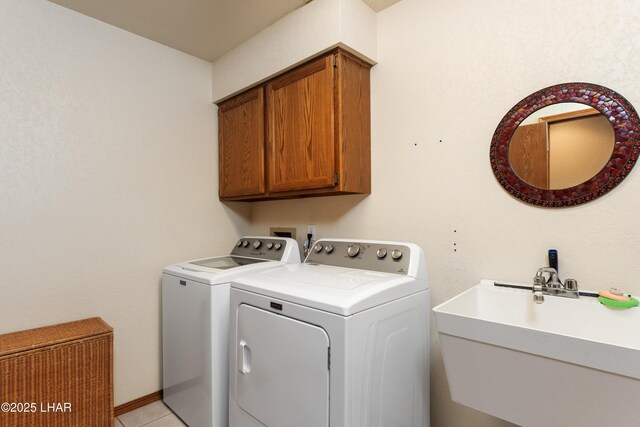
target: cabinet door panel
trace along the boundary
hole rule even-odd
[[[334,83],[333,55],[330,55],[272,81],[267,87],[269,191],[273,192],[334,186],[335,167],[335,125],[334,102],[335,98]]]
[[[221,198],[237,196],[263,194],[265,190],[264,145],[264,88],[260,87],[226,101],[219,106],[219,177],[219,193]]]

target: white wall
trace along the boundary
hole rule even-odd
[[[372,70],[372,193],[369,197],[347,196],[253,203],[251,224],[255,233],[265,232],[270,225],[297,226],[301,234],[308,223],[316,223],[318,236],[388,239],[413,241],[426,248],[433,305],[440,303],[486,278],[530,282],[537,268],[545,264],[547,248],[559,249],[561,277],[575,277],[585,289],[614,285],[640,295],[640,230],[637,219],[640,208],[640,170],[635,170],[614,192],[584,206],[564,209],[543,209],[526,205],[509,196],[498,184],[489,167],[489,145],[496,126],[508,110],[526,95],[555,83],[581,81],[601,84],[622,93],[636,108],[640,108],[640,90],[636,76],[640,75],[639,27],[640,9],[632,0],[605,3],[597,0],[565,1],[540,0],[533,5],[511,0],[467,1],[404,0],[378,14],[378,63]],[[432,340],[432,427],[501,426],[509,424],[451,402],[436,337]]]
[[[223,205],[217,201],[217,131],[211,97],[211,64],[118,29],[43,0],[0,0],[0,266],[0,333],[99,315],[115,328],[115,401],[117,405],[161,389],[160,274],[164,264],[224,252],[247,227],[248,206]]]
[[[250,86],[269,78],[285,69],[295,66],[316,55],[339,45],[346,48],[371,63],[377,61],[376,30],[376,13],[359,0],[314,0],[287,15],[231,51],[222,56],[213,63],[213,100],[217,102]]]

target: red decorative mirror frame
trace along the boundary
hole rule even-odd
[[[555,85],[540,90],[528,96],[515,105],[503,118],[496,129],[492,139],[490,150],[490,159],[493,172],[500,184],[513,196],[528,204],[544,207],[563,207],[579,205],[595,199],[605,194],[614,188],[629,174],[640,154],[640,121],[634,108],[622,95],[608,88],[594,84],[574,82]],[[543,189],[530,185],[517,176],[509,162],[509,145],[513,134],[522,121],[536,111],[546,106],[566,102],[579,103],[595,108],[608,119],[614,130],[615,143],[611,157],[605,166],[592,178],[574,187],[556,190]]]

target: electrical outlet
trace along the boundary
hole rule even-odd
[[[316,229],[315,224],[309,224],[307,230],[307,234],[311,234],[311,240],[315,241],[316,239]]]

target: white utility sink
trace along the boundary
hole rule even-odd
[[[593,296],[574,299],[546,295],[544,304],[534,304],[531,290],[496,287],[493,281],[483,280],[480,284],[434,308],[444,362],[453,400],[460,403],[526,427],[552,427],[556,426],[605,427],[640,425],[640,308],[618,310],[603,306]]]

